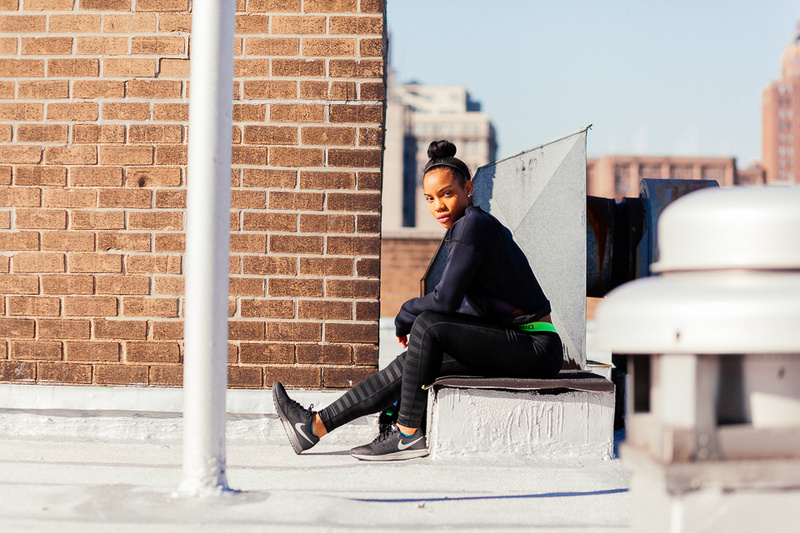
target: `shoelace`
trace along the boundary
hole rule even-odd
[[[395,425],[390,425],[379,433],[379,435],[373,440],[373,444],[376,444],[385,440],[388,439],[391,434],[395,431],[399,431]]]

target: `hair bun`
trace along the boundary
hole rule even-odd
[[[448,157],[454,157],[457,150],[454,144],[447,140],[442,140],[431,142],[426,153],[430,159],[440,159]]]

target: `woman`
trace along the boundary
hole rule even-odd
[[[523,253],[513,240],[509,231],[492,216],[472,204],[473,186],[467,166],[455,156],[456,147],[448,141],[437,141],[430,144],[423,180],[424,193],[432,215],[448,230],[444,237],[448,257],[442,277],[432,293],[405,302],[395,320],[396,334],[406,351],[383,370],[364,379],[331,405],[316,413],[290,399],[280,382],[273,384],[273,395],[277,411],[296,454],[309,449],[326,433],[361,416],[382,411],[400,399],[397,423],[369,444],[352,449],[350,454],[361,460],[394,460],[425,456],[429,453],[421,426],[427,395],[423,387],[442,375],[459,374],[527,378],[556,376],[562,365],[562,344],[550,320],[551,308]]]

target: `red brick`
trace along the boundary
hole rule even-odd
[[[126,55],[128,52],[128,37],[104,37],[90,36],[84,37],[82,36],[77,38],[77,44],[76,49],[78,55]]]
[[[71,54],[73,41],[72,37],[32,37],[34,38],[23,37],[21,40],[21,51],[22,55],[58,55]]]
[[[352,276],[354,269],[354,261],[350,258],[328,257],[300,257],[300,274],[304,276],[308,275],[313,276]]]
[[[31,142],[38,143],[59,142],[66,143],[68,139],[68,129],[67,125],[46,124],[20,124],[17,129],[17,141],[22,142]]]
[[[305,15],[301,16],[272,16],[272,34],[322,34],[326,32],[326,17],[322,16],[316,16]]]
[[[0,185],[11,185],[12,170],[12,166],[0,166]]]
[[[268,282],[268,295],[272,297],[323,297],[322,279],[271,278]]]
[[[334,189],[353,189],[355,186],[355,176],[353,172],[333,171],[334,172],[324,171],[300,171],[300,187],[303,189],[321,189],[325,190]]]
[[[131,233],[109,232],[101,232],[97,234],[97,247],[98,251],[126,251],[147,252],[151,251],[151,237],[149,233]]]
[[[298,318],[305,319],[345,320],[352,319],[352,303],[343,301],[307,300],[301,300],[298,304]]]
[[[114,15],[106,14],[103,17],[103,26],[102,31],[105,33],[154,33],[157,29],[157,15],[154,13],[135,13],[131,14]]]
[[[120,344],[116,342],[86,341],[68,341],[64,343],[65,361],[98,362],[118,362],[120,359]]]
[[[188,79],[190,74],[190,61],[186,59],[163,58],[159,60],[159,77]]]
[[[101,211],[80,210],[71,212],[71,229],[124,229],[124,213],[120,211]]]
[[[171,190],[156,190],[155,207],[160,208],[186,208],[186,191],[184,190],[175,191]]]
[[[243,274],[262,275],[286,275],[291,276],[296,274],[296,259],[292,257],[258,256],[243,256],[243,266],[242,270]]]
[[[160,122],[188,122],[188,104],[178,103],[153,103],[153,120]]]
[[[150,281],[148,276],[138,275],[98,275],[96,278],[96,294],[127,295],[142,295],[149,294],[150,288]]]
[[[5,33],[42,33],[46,31],[47,23],[47,19],[46,15],[2,15],[0,18],[0,32]]]
[[[295,318],[294,303],[290,300],[264,299],[241,299],[241,316],[245,318]]]
[[[364,59],[360,60],[334,59],[330,61],[329,70],[329,74],[331,78],[383,78],[383,60]]]
[[[183,213],[179,211],[154,211],[152,212],[133,212],[129,213],[129,229],[175,230],[179,230],[183,229]]]
[[[358,137],[358,146],[368,146],[379,147],[383,145],[383,129],[379,127],[377,128],[359,128]]]
[[[16,273],[44,273],[65,272],[64,254],[56,253],[30,252],[28,253],[21,253],[15,254],[12,258],[13,271]]]
[[[378,280],[336,280],[328,279],[325,283],[325,293],[327,297],[342,298],[378,298],[380,293],[380,285]]]
[[[380,239],[376,237],[327,237],[327,253],[333,255],[372,255],[376,256],[380,255]]]
[[[293,167],[320,167],[323,163],[323,150],[314,148],[304,148],[282,147],[279,146],[275,147],[271,147],[269,153],[269,164],[274,166]]]
[[[330,193],[328,196],[327,208],[331,211],[368,212],[379,213],[381,208],[381,198],[379,193]]]
[[[56,298],[29,296],[8,296],[8,312],[10,316],[58,316],[60,313],[60,300]]]
[[[39,250],[39,233],[31,231],[17,231],[13,232],[0,232],[0,250],[14,251],[33,250]]]
[[[328,99],[329,95],[329,81],[300,81],[300,97],[304,99],[312,99],[317,100],[324,99]]]
[[[90,323],[88,320],[70,319],[59,319],[43,318],[37,320],[37,330],[39,339],[88,339],[90,336]]]
[[[45,69],[45,61],[40,59],[0,59],[0,77],[44,77]]]
[[[68,103],[49,103],[47,107],[47,120],[62,121],[94,121],[98,119],[99,113],[98,104],[89,102],[72,102]]]
[[[308,57],[328,57],[335,56],[340,57],[355,56],[356,50],[356,38],[307,38],[302,41],[303,56]]]
[[[182,55],[186,50],[186,41],[184,37],[150,36],[133,36],[131,46],[131,54],[138,54],[163,55]]]
[[[167,274],[181,274],[181,257],[177,255],[147,255],[137,255],[128,257],[126,263],[128,273],[139,273],[152,274],[156,273]]]
[[[65,210],[57,209],[17,209],[16,224],[17,228],[24,229],[66,229],[67,219],[67,214]]]
[[[5,55],[16,55],[18,47],[18,39],[15,37],[2,37],[0,40],[0,54]],[[13,93],[13,87],[12,90]]]
[[[183,126],[176,124],[134,124],[129,127],[128,134],[128,143],[143,143],[147,144],[156,143],[178,143],[182,142]]]
[[[160,321],[152,323],[153,340],[182,340],[184,333],[184,323],[181,321]]]
[[[76,253],[68,253],[68,258],[69,272],[74,273],[117,273],[122,272],[122,254],[94,253]]]
[[[358,0],[305,0],[303,8],[305,12],[319,12],[338,13],[355,12],[357,8]]]
[[[52,146],[46,146],[44,154],[46,163],[50,165],[91,165],[97,163],[97,148],[92,145],[74,145],[70,147]]]
[[[259,367],[233,366],[228,366],[228,386],[231,388],[261,388],[263,383],[262,373],[262,369]]]
[[[244,98],[249,99],[294,99],[297,95],[297,82],[285,80],[244,80],[243,86],[244,88]]]
[[[35,381],[36,375],[36,366],[34,365],[23,362],[0,361],[0,381],[5,382],[31,382]]]
[[[100,63],[99,59],[87,58],[72,58],[68,59],[47,59],[47,77],[99,77]]]
[[[358,215],[356,231],[360,233],[380,233],[381,227],[380,215]]]
[[[124,58],[102,58],[102,73],[104,77],[123,77],[127,78],[140,77],[155,77],[157,70],[157,58],[136,58],[126,57]]]
[[[110,296],[69,296],[64,299],[64,308],[65,316],[104,316],[109,317],[118,315],[117,306],[117,298]]]
[[[323,209],[323,205],[324,197],[322,193],[299,193],[293,192],[271,191],[269,194],[269,209],[300,211],[318,211]]]
[[[297,171],[293,170],[266,169],[250,168],[245,168],[243,171],[242,185],[246,187],[294,188],[297,180]]]
[[[66,231],[44,231],[41,235],[41,249],[49,251],[94,251],[94,235],[88,232]]]
[[[255,37],[245,38],[245,45],[247,56],[267,56],[271,57],[280,56],[297,56],[300,51],[300,40],[296,38]]]
[[[364,278],[380,278],[380,259],[358,259],[356,266],[357,276]],[[415,277],[415,282],[417,291],[418,293],[418,281],[421,275]],[[434,245],[433,250],[436,249]],[[429,255],[433,255],[433,251],[432,253]]]
[[[355,146],[355,128],[351,127],[304,127],[301,131],[302,144],[307,145],[340,146]]]
[[[243,215],[242,229],[246,231],[289,231],[294,232],[297,228],[297,214],[281,213],[255,212],[245,212]]]
[[[139,189],[101,189],[98,204],[101,207],[131,207],[141,209],[146,209],[150,207],[152,194],[149,190]]]
[[[67,189],[43,189],[42,207],[64,207],[68,208],[75,207],[96,207],[97,203],[97,194],[95,190],[82,188],[71,188]]]
[[[154,294],[159,295],[176,295],[183,296],[185,292],[185,282],[183,276],[155,276],[154,283]]]
[[[15,338],[33,338],[35,331],[35,321],[31,319],[0,318],[0,337]]]
[[[289,387],[319,388],[322,382],[320,369],[312,367],[280,366],[266,366],[263,368],[264,376],[264,383],[269,384],[278,381]]]
[[[360,57],[383,57],[384,50],[383,39],[377,38],[373,39],[362,39],[360,42]]]
[[[266,330],[266,340],[271,341],[292,342],[290,341],[303,342],[318,342],[322,340],[322,324],[318,321],[312,322],[268,322]]]
[[[40,205],[41,201],[40,196],[41,196],[40,189],[36,188],[2,187],[0,190],[0,205],[8,207],[35,207]],[[19,215],[19,210],[17,210]]]
[[[30,81],[18,80],[17,96],[21,99],[48,99],[69,98],[69,80],[38,80]]]
[[[191,14],[181,14],[163,13],[158,15],[158,31],[168,33],[178,32],[189,33],[191,29]]]
[[[325,60],[305,59],[273,59],[271,72],[272,76],[279,77],[321,77],[325,76]]]
[[[232,150],[232,165],[245,165],[264,166],[266,163],[268,150],[266,147],[250,146],[234,146]]]
[[[155,161],[157,165],[185,165],[187,162],[187,145],[179,145],[175,146],[171,145],[155,145]]]
[[[174,12],[184,12],[188,10],[189,6],[189,0],[137,0],[136,5],[136,11]]]
[[[264,340],[265,324],[264,322],[251,321],[237,321],[229,320],[228,324],[229,326],[229,340]]]
[[[333,343],[373,343],[377,344],[379,335],[378,323],[335,323],[327,322],[325,330],[325,341]]]
[[[98,147],[98,160],[100,165],[137,165],[152,164],[154,157],[154,150],[153,146],[104,146],[102,145]]]
[[[92,382],[92,365],[68,363],[37,363],[37,372],[38,382],[43,383],[64,383],[87,384]]]
[[[247,7],[249,12],[301,12],[301,0],[249,0]]]
[[[148,385],[149,368],[145,365],[125,365],[121,364],[109,365],[103,365],[99,364],[95,366],[95,381],[97,384],[116,385]]]
[[[72,138],[74,143],[82,144],[115,143],[125,143],[125,129],[124,125],[118,124],[105,124],[101,125],[95,124],[75,124],[73,128]]]
[[[297,145],[297,127],[265,126],[248,126],[244,126],[244,142],[248,144],[257,144],[274,145],[278,144],[293,145]]]
[[[103,104],[103,120],[142,121],[150,119],[150,104],[147,102],[108,102]]]
[[[43,294],[59,294],[63,295],[86,294],[92,294],[94,285],[92,276],[88,275],[46,275],[41,277]]]
[[[155,240],[154,251],[159,252],[185,252],[185,236],[183,233],[177,234],[170,233],[172,234],[155,234]]]
[[[127,296],[122,298],[122,316],[158,317],[164,317],[169,318],[178,316],[178,300],[175,298],[156,298]]]
[[[16,146],[0,146],[0,163],[27,164],[37,164],[41,162],[42,158],[42,148],[39,146],[29,146],[20,145]]]
[[[355,384],[361,381],[370,375],[374,373],[376,369],[360,367],[351,367],[347,368],[323,368],[323,384],[325,388],[350,388]]]
[[[233,122],[263,122],[266,115],[266,106],[262,104],[235,104],[233,108]]]
[[[181,365],[149,365],[150,369],[149,377],[151,386],[169,386],[178,387],[182,385],[183,381],[183,370]]]
[[[327,215],[305,214],[300,216],[300,231],[306,233],[353,233],[355,228],[355,217],[351,215]]]
[[[353,358],[355,365],[366,365],[371,366],[376,370],[378,366],[379,356],[378,346],[362,345],[355,345]]]
[[[342,345],[298,345],[297,350],[297,362],[304,364],[339,364],[337,365],[350,364],[352,361],[352,350],[350,346]]]
[[[294,362],[294,356],[295,346],[291,344],[259,343],[242,343],[240,351],[240,362],[252,364],[266,363],[277,364],[290,364]]]
[[[110,320],[97,318],[92,320],[93,324],[94,337],[100,339],[144,340],[146,339],[147,331],[147,322],[134,320]]]
[[[125,82],[126,94],[128,98],[144,98],[149,99],[172,98],[181,98],[182,94],[182,82],[170,80],[143,80],[137,79]]]
[[[367,82],[363,82],[359,84],[359,99],[363,101],[375,100],[376,101],[383,101],[385,97],[385,87],[383,83]]]
[[[383,17],[353,16],[332,16],[330,19],[328,33],[330,35],[342,34],[351,35],[381,35],[383,32]]]
[[[125,346],[125,362],[132,362],[180,363],[180,348],[178,343],[172,342],[154,342],[128,342]]]
[[[322,237],[314,236],[276,235],[270,235],[269,242],[269,253],[276,253],[314,254],[322,254],[324,250],[324,242]]]
[[[264,209],[266,205],[266,194],[262,191],[236,190],[231,190],[231,209]]]
[[[25,0],[24,5],[24,9],[27,11],[72,11],[73,7],[73,0]]]
[[[356,123],[360,125],[367,123],[374,123],[378,124],[382,123],[383,117],[383,106],[371,105],[335,104],[330,106],[330,122],[335,123]]]

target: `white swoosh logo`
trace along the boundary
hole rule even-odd
[[[295,423],[295,428],[309,443],[314,444],[314,443],[311,438],[308,437],[303,428],[303,424],[301,423]]]
[[[419,438],[413,441],[406,444],[405,445],[402,441],[398,442],[398,449],[402,451],[408,448],[416,443],[421,440],[422,440],[423,437],[419,437]]]

